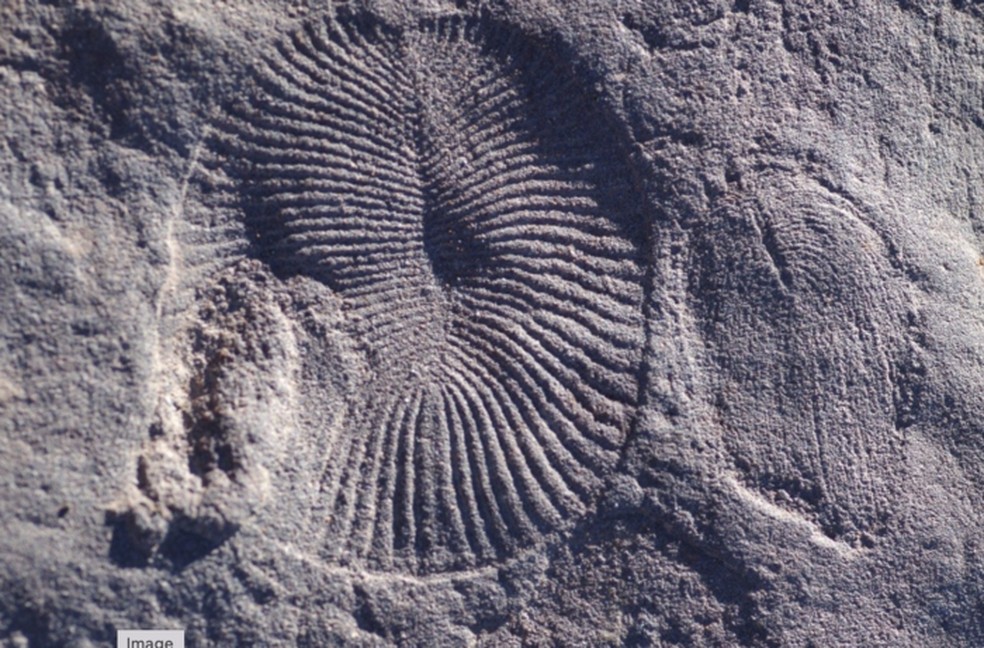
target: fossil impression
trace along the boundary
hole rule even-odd
[[[344,423],[334,434],[322,485],[329,511],[324,542],[325,557],[379,569],[422,574],[480,566],[503,558],[590,510],[602,474],[616,463],[636,407],[643,322],[642,237],[639,212],[630,170],[604,117],[549,46],[489,19],[439,18],[399,29],[365,17],[339,14],[294,32],[264,57],[244,97],[220,119],[211,149],[233,182],[247,254],[262,261],[282,280],[299,274],[324,284],[344,300],[346,331],[357,342],[371,370],[362,393],[352,394]]]

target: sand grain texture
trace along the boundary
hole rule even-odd
[[[971,646],[984,644],[984,451],[984,12],[971,2],[863,3],[849,10],[824,3],[555,2],[475,3],[325,2],[173,3],[115,0],[101,4],[17,2],[0,11],[0,540],[0,646],[109,646],[118,628],[184,628],[190,645],[444,645]]]

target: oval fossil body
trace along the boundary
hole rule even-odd
[[[561,64],[530,39],[488,19],[443,18],[396,30],[369,18],[333,16],[287,37],[256,71],[252,92],[219,123],[216,146],[237,183],[250,254],[266,263],[277,276],[305,275],[330,287],[345,303],[348,332],[364,350],[371,373],[361,393],[352,395],[347,418],[333,440],[322,486],[329,513],[323,550],[332,560],[419,574],[474,567],[502,559],[589,510],[604,473],[615,465],[635,409],[643,328],[640,202],[627,166],[604,119]]]

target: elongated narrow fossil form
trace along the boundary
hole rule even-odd
[[[368,17],[333,16],[290,35],[259,65],[250,93],[220,121],[213,148],[236,184],[251,253],[283,278],[301,274],[324,283],[344,299],[349,334],[361,344],[373,373],[362,394],[353,394],[345,425],[334,439],[322,488],[330,510],[324,545],[327,558],[377,569],[422,574],[480,566],[502,559],[589,511],[603,473],[615,465],[636,407],[643,320],[641,205],[622,154],[599,111],[552,55],[530,39],[489,19],[441,18],[397,30]]]

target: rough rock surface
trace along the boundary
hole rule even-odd
[[[8,646],[114,646],[117,628],[185,628],[189,645],[437,645],[980,646],[984,634],[984,7],[969,0],[858,2],[518,0],[503,3],[130,0],[12,1],[0,7],[0,641]]]

